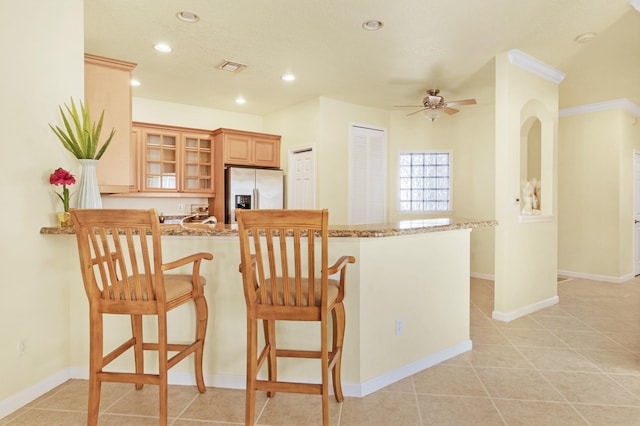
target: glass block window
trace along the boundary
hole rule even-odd
[[[447,152],[414,152],[400,154],[399,165],[399,212],[445,212],[451,210],[451,155]]]

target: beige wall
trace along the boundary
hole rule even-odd
[[[285,200],[288,196],[288,183],[286,179],[289,175],[289,155],[292,150],[298,149],[304,147],[312,147],[316,155],[315,171],[316,175],[323,169],[317,160],[318,153],[322,151],[322,145],[320,142],[320,130],[319,117],[320,99],[316,98],[311,100],[277,112],[269,115],[264,118],[265,132],[279,134],[281,135],[281,167],[284,171],[285,176]],[[315,202],[316,208],[319,204],[318,190],[318,179],[316,179],[315,196]],[[331,214],[330,220],[334,221]]]
[[[628,279],[633,276],[633,153],[640,151],[640,126],[631,114],[623,110],[617,109],[563,117],[560,121],[559,176],[559,215],[558,266],[560,270],[575,274],[587,275],[613,281]]]
[[[249,131],[263,132],[263,120],[261,116],[206,108],[135,97],[135,88],[133,88],[132,115],[133,120],[137,121],[213,130],[220,128],[236,128]]]
[[[495,214],[499,224],[496,229],[495,294],[494,316],[506,320],[513,319],[539,307],[543,304],[550,304],[557,300],[557,143],[558,88],[556,84],[513,65],[509,61],[508,54],[504,53],[496,57],[495,170]],[[534,115],[541,121],[543,205],[546,220],[542,222],[521,223],[520,211],[521,205],[514,200],[520,197],[521,128]]]
[[[282,134],[282,164],[287,174],[287,152],[293,148],[312,145],[316,153],[316,207],[330,209],[330,222],[336,224],[348,223],[348,159],[349,127],[351,123],[364,124],[387,129],[387,219],[391,222],[429,217],[425,214],[409,214],[397,212],[398,184],[398,156],[401,151],[444,150],[451,151],[454,164],[453,189],[454,215],[460,217],[487,219],[494,219],[494,133],[494,105],[479,105],[465,108],[460,114],[443,118],[433,123],[420,116],[407,117],[406,112],[394,111],[390,112],[323,98],[319,98],[275,113],[265,117],[265,131]],[[471,233],[471,271],[482,276],[492,276],[494,269],[494,229],[478,229]]]
[[[364,124],[387,130],[387,146],[389,146],[389,115],[388,111],[346,103],[327,98],[321,97],[319,118],[320,126],[320,147],[317,158],[318,172],[318,193],[319,201],[318,208],[328,208],[330,212],[330,223],[339,224],[348,224],[349,217],[348,210],[349,206],[348,179],[350,124]]]
[[[495,129],[494,122],[495,110],[494,105],[479,104],[471,107],[467,107],[451,119],[450,136],[445,135],[446,139],[452,140],[453,144],[454,173],[453,178],[453,203],[455,216],[482,219],[495,219],[495,176],[496,172],[495,151]],[[474,229],[471,235],[471,272],[476,276],[492,278],[494,273],[495,253],[495,228],[486,228],[484,229]]]
[[[56,167],[63,167],[77,174],[80,164],[64,150],[46,123],[58,123],[58,105],[83,96],[83,2],[79,0],[63,0],[52,2],[25,0],[0,3],[0,26],[3,40],[4,58],[0,72],[2,84],[0,107],[5,137],[0,162],[5,178],[2,188],[3,209],[0,215],[0,234],[2,238],[2,255],[0,259],[2,296],[0,300],[0,388],[0,417],[13,407],[25,402],[20,392],[46,382],[40,389],[60,383],[60,374],[69,364],[69,333],[69,322],[88,320],[70,316],[68,298],[70,285],[74,285],[66,271],[77,268],[76,251],[61,251],[56,243],[38,234],[41,226],[55,223],[54,211],[63,209],[47,179]],[[20,341],[25,343],[25,355],[18,357],[17,348]]]

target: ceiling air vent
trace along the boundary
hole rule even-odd
[[[247,67],[247,65],[236,62],[226,60],[217,66],[217,68],[225,71],[234,72],[238,73]]]

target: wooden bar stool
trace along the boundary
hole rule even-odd
[[[168,407],[168,394],[167,371],[190,354],[195,354],[195,374],[197,386],[200,392],[206,392],[203,377],[203,352],[208,313],[203,287],[205,280],[199,273],[201,261],[214,259],[211,253],[197,253],[169,263],[162,263],[161,242],[158,217],[155,210],[103,209],[71,210],[77,240],[84,287],[89,301],[90,321],[90,355],[88,409],[87,425],[96,425],[98,420],[101,386],[102,382],[121,382],[134,383],[139,390],[146,384],[159,384],[159,416],[161,425],[167,425]],[[182,344],[167,343],[167,312],[189,301],[194,303],[196,315],[195,338],[191,343]],[[132,337],[107,354],[103,354],[103,318],[105,314],[130,315],[131,321]],[[104,367],[123,354],[132,347],[136,373],[104,371]],[[143,340],[142,315],[156,315],[158,329],[157,342],[147,342]],[[157,351],[159,370],[157,374],[145,373],[142,352],[146,350]],[[191,265],[191,274],[170,274],[165,272],[186,265]],[[177,352],[170,359],[168,352]]]
[[[324,426],[329,424],[329,372],[331,372],[336,401],[343,401],[341,382],[341,363],[345,326],[345,312],[344,305],[346,264],[356,262],[353,256],[341,256],[333,266],[328,267],[328,211],[294,210],[245,210],[237,209],[236,213],[240,238],[241,268],[247,311],[247,356],[245,425],[254,425],[256,390],[266,391],[270,398],[278,391],[322,395],[322,416]],[[319,321],[321,335],[320,350],[284,349],[276,346],[276,321]],[[321,360],[320,376],[321,384],[282,382],[277,379],[277,361],[278,357],[297,358],[316,358]],[[259,351],[258,344],[258,320],[263,323],[266,344]],[[256,377],[261,366],[266,360],[268,368],[268,380],[260,380]],[[329,315],[333,320],[331,344],[329,349],[328,326]],[[328,277],[339,272],[339,279],[335,280]]]

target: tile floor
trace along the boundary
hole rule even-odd
[[[342,405],[333,401],[330,409],[332,425],[576,425],[640,425],[640,277],[621,284],[614,284],[576,279],[558,281],[560,303],[509,323],[492,321],[493,297],[492,281],[472,279],[471,327],[472,351],[416,374],[364,398],[346,398]],[[169,398],[170,425],[235,425],[243,423],[244,393],[239,390],[209,388],[205,394],[199,394],[195,387],[171,386]],[[86,421],[86,381],[72,379],[0,421],[0,425],[83,425]],[[150,386],[136,392],[131,385],[104,384],[101,404],[100,425],[157,425],[157,388]],[[320,425],[320,402],[317,396],[280,394],[270,401],[262,394],[258,399],[259,425]]]

